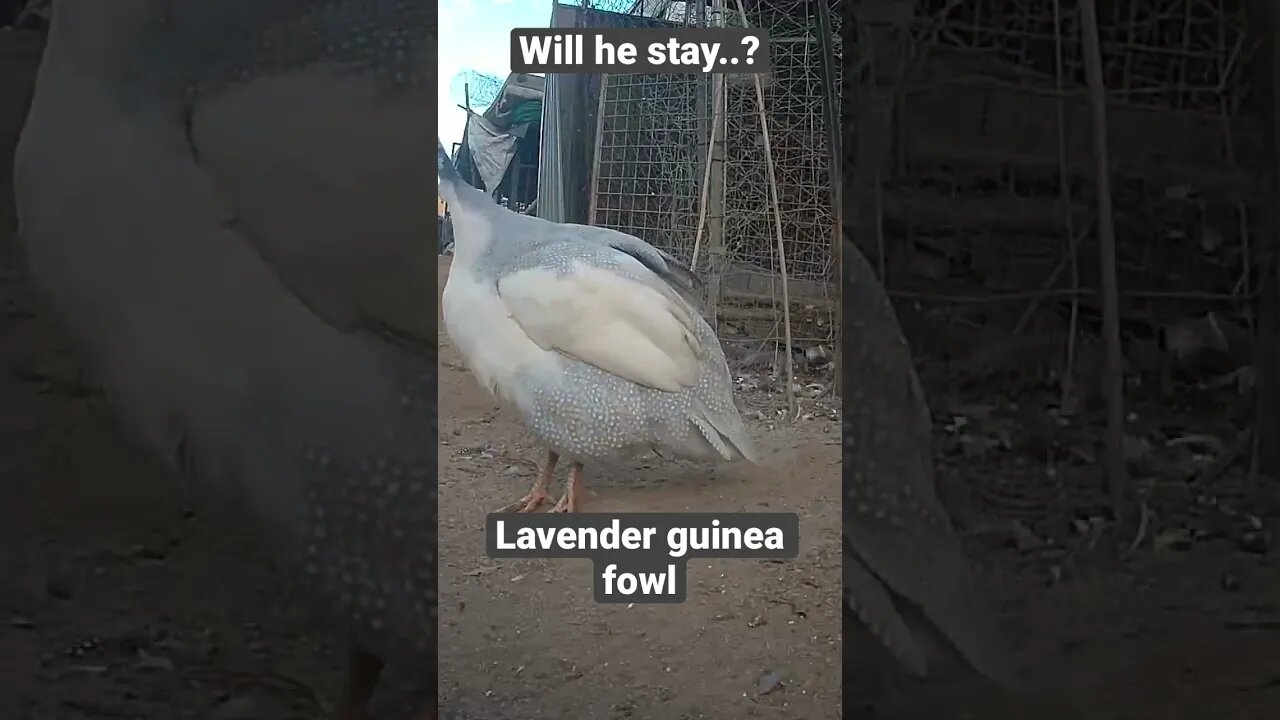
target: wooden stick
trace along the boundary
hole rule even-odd
[[[1080,282],[1078,248],[1079,236],[1074,229],[1066,135],[1066,111],[1064,99],[1059,94],[1056,105],[1059,176],[1061,196],[1071,272],[1071,287],[1078,290]],[[1079,293],[1072,296],[1069,318],[1065,365],[1062,379],[1059,408],[1069,408],[1074,388],[1076,345],[1079,321]],[[1064,63],[1060,0],[1054,0],[1054,17],[1056,44],[1055,53],[1055,87],[1061,93],[1063,86]]]
[[[1123,449],[1124,431],[1124,408],[1117,262],[1110,187],[1106,100],[1095,0],[1081,0],[1080,5],[1085,67],[1092,114],[1094,157],[1096,169],[1097,221],[1099,237],[1103,311],[1103,334],[1107,348],[1103,391],[1108,400],[1108,427],[1105,460],[1108,486],[1114,515],[1120,523],[1126,522],[1129,493]]]
[[[786,374],[786,394],[788,406],[788,417],[794,421],[797,409],[794,388],[794,363],[793,358],[788,280],[775,165],[772,154],[762,83],[759,74],[752,74],[753,79],[766,162],[769,174],[771,202],[775,228],[782,293],[783,322],[786,350],[785,364]],[[742,0],[737,0],[737,5],[744,27],[750,27]]]
[[[1068,246],[1053,269],[1041,285],[1040,292],[1030,302],[1011,333],[1013,337],[1018,337],[1030,322],[1043,301],[1056,283],[1060,274],[1070,263],[1077,252],[1078,245],[1091,230],[1091,224],[1080,233],[1068,239]],[[1070,336],[1074,337],[1078,307],[1079,292],[1071,294],[1072,304],[1072,309],[1070,329]],[[1072,367],[1073,359],[1070,349],[1070,340],[1066,365],[1069,371]],[[1073,281],[1073,289],[1078,289],[1078,284]]]
[[[717,132],[721,123],[722,112],[726,89],[723,74],[713,75],[712,124],[707,150],[699,202],[700,206],[690,267],[691,272],[695,270],[700,249],[702,232],[706,215],[709,187],[709,183]]]
[[[601,153],[603,146],[604,117],[606,105],[608,74],[604,73],[600,77],[599,97],[597,114],[596,133],[594,148],[588,214],[588,225],[595,226],[598,204],[601,161]]]
[[[1252,34],[1260,43],[1261,54],[1252,65],[1252,84],[1261,101],[1255,103],[1255,113],[1263,132],[1264,157],[1257,164],[1261,190],[1255,247],[1259,300],[1254,364],[1257,371],[1255,389],[1254,441],[1250,464],[1250,484],[1260,490],[1263,476],[1274,475],[1280,466],[1280,446],[1273,440],[1276,427],[1280,424],[1280,380],[1276,370],[1280,329],[1280,215],[1275,202],[1280,189],[1280,141],[1275,126],[1280,117],[1280,44],[1275,33],[1280,29],[1280,12],[1272,1],[1256,0],[1247,5]]]

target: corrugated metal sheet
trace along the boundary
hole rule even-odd
[[[538,198],[537,213],[539,217],[555,222],[571,222],[564,191],[566,177],[564,161],[566,140],[563,136],[565,124],[562,96],[564,79],[571,76],[549,73],[545,87],[540,144],[540,160],[538,176]]]
[[[585,202],[574,203],[566,189],[585,184],[579,175],[584,171],[577,161],[584,148],[574,146],[575,136],[581,137],[574,129],[583,119],[574,99],[579,95],[579,86],[585,76],[566,74],[548,74],[545,81],[541,131],[537,215],[553,222],[585,222],[586,215]],[[580,8],[556,3],[548,26],[564,28],[578,27],[580,21]]]

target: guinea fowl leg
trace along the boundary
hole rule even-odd
[[[368,706],[371,700],[383,668],[383,660],[353,642],[350,647],[347,684],[339,707],[335,715],[335,720],[367,720]]]
[[[525,513],[534,511],[544,502],[549,499],[548,489],[554,474],[554,469],[559,457],[555,450],[548,450],[547,459],[537,478],[528,493],[520,500],[500,509],[499,512],[516,512]]]
[[[579,495],[582,482],[583,465],[575,461],[570,467],[567,478],[565,491],[550,512],[571,513],[579,512]]]

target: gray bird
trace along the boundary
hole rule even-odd
[[[33,280],[130,431],[157,456],[214,488],[242,495],[282,557],[351,637],[353,665],[339,717],[362,718],[384,662],[406,662],[433,696],[436,670],[436,564],[434,251],[429,244],[429,155],[421,129],[431,124],[435,102],[428,79],[434,72],[434,0],[58,0],[27,124],[15,153],[15,184],[20,230]],[[422,714],[434,718],[434,699]]]
[[[923,677],[956,654],[982,674],[1009,688],[1015,683],[1004,639],[992,609],[977,591],[958,539],[935,492],[930,413],[905,340],[888,297],[865,258],[846,240],[843,255],[843,353],[843,452],[844,596],[846,605],[910,673]]]
[[[583,461],[630,454],[648,449],[703,461],[755,460],[752,444],[734,404],[732,382],[719,341],[690,298],[697,280],[668,254],[635,237],[610,229],[552,222],[502,209],[486,194],[462,181],[442,145],[438,144],[439,190],[450,208],[455,234],[454,256],[441,303],[446,329],[482,386],[517,409],[537,438],[550,449],[530,492],[504,511],[531,512],[545,502],[559,457],[572,459],[565,490],[552,512],[578,512]]]

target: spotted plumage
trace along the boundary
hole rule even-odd
[[[15,186],[21,233],[32,278],[129,430],[158,456],[210,486],[241,497],[310,598],[331,609],[335,629],[352,642],[357,666],[402,660],[434,701],[436,606],[435,252],[429,248],[428,151],[422,131],[434,113],[434,3],[430,0],[58,0],[29,117],[15,156]],[[344,698],[344,718],[362,718],[372,687],[362,681]]]
[[[455,253],[442,303],[446,328],[482,385],[518,408],[534,435],[556,454],[577,463],[653,449],[703,461],[754,459],[752,444],[734,402],[732,381],[718,338],[689,299],[697,281],[670,256],[632,236],[602,228],[556,223],[507,211],[459,179],[442,147],[438,145],[441,191],[450,205],[456,236]]]
[[[1008,686],[1013,678],[1004,640],[993,611],[977,591],[958,539],[934,488],[931,417],[908,348],[888,297],[865,258],[846,240],[844,254],[842,298],[846,311],[842,341],[843,439],[842,468],[846,604],[908,670],[921,676],[929,672],[938,633],[980,672]]]

